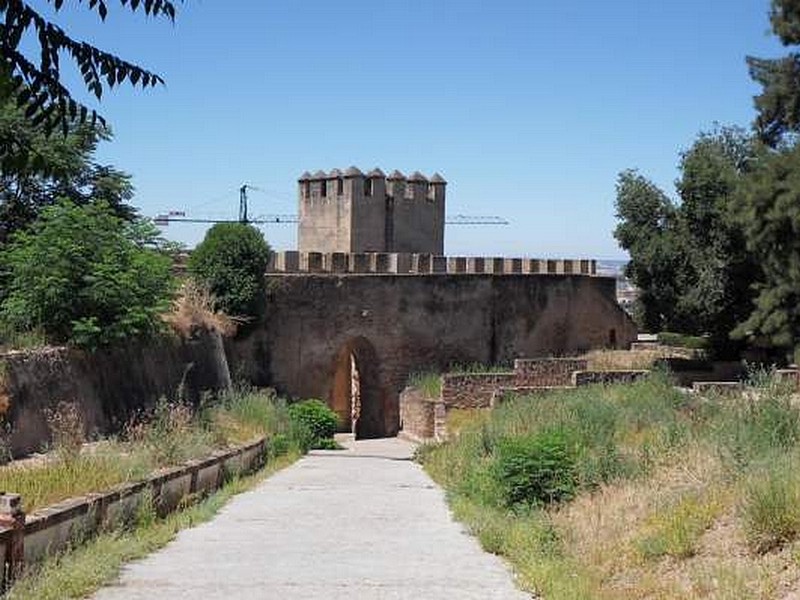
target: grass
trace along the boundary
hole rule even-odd
[[[441,393],[441,374],[434,372],[420,372],[411,374],[408,380],[408,385],[417,389],[429,398],[438,398]]]
[[[69,406],[60,406],[48,420],[55,443],[53,450],[43,461],[12,463],[0,468],[0,489],[21,494],[25,511],[30,512],[68,498],[106,489],[118,484],[142,479],[158,468],[179,464],[189,459],[209,455],[213,450],[244,442],[266,434],[273,457],[298,447],[297,436],[290,423],[284,402],[270,394],[254,390],[240,390],[215,400],[209,400],[196,411],[183,404],[162,401],[150,412],[139,417],[128,425],[120,437],[103,441],[81,451],[83,429]]]
[[[163,519],[157,519],[151,508],[140,512],[135,523],[129,528],[103,534],[73,550],[48,559],[35,570],[23,575],[9,591],[6,597],[10,600],[58,600],[68,598],[84,598],[118,576],[121,567],[125,562],[143,557],[167,544],[181,530],[210,520],[231,497],[251,488],[275,471],[293,462],[298,457],[295,452],[270,460],[266,467],[254,475],[231,481],[217,491],[198,503],[173,513]]]
[[[432,477],[445,488],[456,517],[465,522],[486,549],[505,557],[513,566],[523,588],[548,600],[652,598],[784,598],[787,591],[800,587],[800,409],[787,390],[760,374],[739,398],[706,398],[677,392],[666,375],[659,372],[629,385],[593,386],[512,399],[489,412],[460,415],[460,433],[446,442],[424,447],[418,457]],[[516,476],[530,466],[536,477],[564,467],[574,479],[575,491],[555,502],[518,502],[529,493],[541,496],[539,489]],[[497,467],[507,458],[509,440],[541,440],[555,430],[573,460],[564,462],[559,454],[526,451],[514,457],[514,471]]]

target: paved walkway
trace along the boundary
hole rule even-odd
[[[442,492],[410,458],[412,446],[398,439],[361,441],[339,452],[315,452],[260,484],[257,488],[233,498],[212,521],[181,532],[172,543],[145,559],[127,565],[118,583],[97,593],[96,600],[189,598],[218,599],[421,599],[521,599],[529,597],[515,589],[511,575],[500,559],[482,551],[477,542],[450,518]]]

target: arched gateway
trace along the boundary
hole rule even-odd
[[[377,352],[371,343],[365,337],[356,337],[343,344],[336,354],[333,379],[328,399],[328,403],[338,415],[340,431],[353,433],[359,439],[383,437],[387,435],[384,412],[385,394],[381,385]]]

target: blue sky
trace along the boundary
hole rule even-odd
[[[757,90],[746,74],[745,55],[773,56],[785,52],[769,34],[768,0],[493,0],[341,0],[186,0],[174,25],[129,14],[114,3],[106,25],[84,10],[67,7],[58,19],[70,32],[161,73],[167,86],[145,92],[123,88],[107,93],[98,107],[115,130],[116,140],[101,147],[100,158],[132,173],[137,190],[136,204],[146,216],[173,208],[198,217],[234,217],[237,211],[237,187],[245,181],[264,190],[252,193],[251,214],[296,212],[295,180],[302,171],[350,166],[442,173],[448,180],[448,213],[499,214],[513,222],[505,227],[449,227],[446,232],[447,254],[624,257],[613,239],[615,179],[619,171],[635,166],[672,193],[679,153],[699,131],[719,123],[748,125],[753,118],[752,97]],[[294,248],[296,231],[292,225],[268,225],[263,231],[276,248]],[[202,227],[170,224],[167,235],[193,245],[203,235]]]

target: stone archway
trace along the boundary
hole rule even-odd
[[[384,394],[379,373],[379,361],[374,347],[366,338],[358,337],[350,340],[340,347],[334,359],[334,373],[329,398],[329,404],[339,417],[339,431],[344,432],[352,432],[356,439],[385,437],[387,434],[384,410]]]

